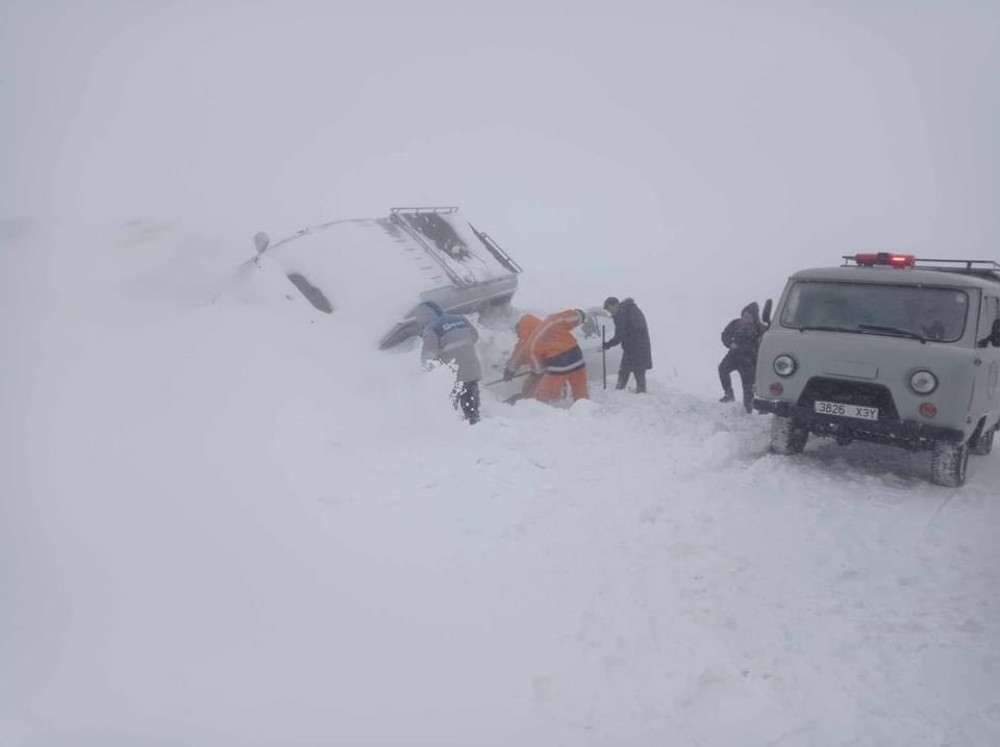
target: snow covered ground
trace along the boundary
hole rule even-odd
[[[847,2],[492,2],[441,0],[0,1],[0,582],[0,747],[268,747],[378,744],[495,747],[996,747],[1000,736],[1000,456],[973,457],[967,486],[953,491],[930,486],[923,455],[817,442],[793,459],[766,455],[768,419],[718,404],[719,331],[747,302],[776,297],[789,273],[859,251],[898,251],[933,257],[996,259],[1000,233],[1000,4],[976,0]],[[449,374],[421,371],[416,350],[377,354],[359,304],[370,288],[358,281],[332,316],[316,313],[280,275],[233,281],[260,229],[277,239],[319,221],[383,216],[398,205],[458,205],[525,268],[515,304],[540,312],[599,305],[607,295],[633,296],[649,320],[655,366],[648,396],[602,390],[567,410],[485,398],[483,422],[471,429],[448,407]],[[484,335],[484,352],[503,352],[503,330]]]
[[[5,747],[366,744],[559,745],[992,745],[1000,743],[1000,457],[973,457],[968,485],[955,491],[931,486],[921,455],[818,442],[793,459],[766,455],[768,420],[716,402],[714,363],[722,348],[676,320],[676,295],[637,297],[654,331],[654,368],[648,396],[600,390],[567,410],[525,401],[512,408],[487,395],[482,423],[470,429],[447,404],[451,375],[420,370],[417,352],[381,353],[352,329],[350,309],[328,316],[278,295],[238,293],[231,272],[252,250],[173,223],[86,227],[6,221],[0,231],[0,330],[4,351],[0,398],[0,743]],[[553,293],[545,268],[524,276],[518,304],[549,296],[555,307],[592,305],[620,287],[625,274],[582,270]],[[687,315],[711,317],[709,297]]]

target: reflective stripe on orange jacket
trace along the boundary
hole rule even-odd
[[[516,325],[518,342],[506,365],[508,369],[514,370],[526,364],[536,373],[542,373],[550,370],[554,373],[565,373],[583,366],[582,352],[579,357],[579,364],[569,360],[577,358],[570,351],[579,350],[578,343],[571,330],[582,323],[585,318],[580,310],[570,309],[550,315],[543,320],[531,314],[524,314]]]

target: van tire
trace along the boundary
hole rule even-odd
[[[934,484],[946,487],[959,487],[965,484],[967,475],[967,468],[970,450],[968,443],[939,442],[934,443],[931,462],[931,480]]]
[[[979,455],[989,455],[992,451],[997,428],[993,427],[988,431],[981,433],[974,439],[970,442],[970,450],[972,454]]]
[[[774,415],[772,420],[770,438],[770,452],[777,454],[788,455],[802,453],[808,438],[808,430],[794,421],[789,417]]]

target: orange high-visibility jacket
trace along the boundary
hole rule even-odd
[[[528,365],[534,373],[565,374],[584,366],[584,361],[576,339],[570,331],[584,321],[583,311],[572,309],[549,315],[543,321],[531,314],[524,314],[516,325],[518,342],[505,367],[513,371],[523,365]]]

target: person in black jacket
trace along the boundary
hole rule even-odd
[[[732,320],[725,328],[721,335],[722,343],[729,349],[717,368],[724,393],[719,402],[729,402],[734,400],[731,373],[736,370],[740,376],[743,393],[743,403],[747,413],[752,412],[753,391],[756,372],[757,357],[761,338],[768,327],[760,319],[759,307],[756,302],[752,302],[743,308],[740,318]]]
[[[615,335],[602,346],[606,350],[621,343],[623,353],[619,370],[616,389],[625,389],[631,374],[635,377],[637,394],[646,392],[646,371],[652,368],[651,347],[647,324],[643,313],[631,298],[627,298],[622,301],[612,296],[605,300],[603,308],[612,315],[615,325]]]

